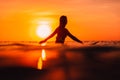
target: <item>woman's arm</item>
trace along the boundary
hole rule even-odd
[[[58,27],[54,32],[45,39],[39,42],[39,43],[43,43],[47,41],[47,40],[51,38],[57,33],[58,29]]]
[[[68,31],[68,34],[67,35],[74,40],[78,42],[83,44],[83,42],[77,38]]]

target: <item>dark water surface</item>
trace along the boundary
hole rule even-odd
[[[87,41],[84,45],[73,43],[75,44],[71,43],[65,45],[57,44],[52,44],[54,43],[45,46],[35,45],[28,45],[19,43],[5,44],[1,44],[0,47],[0,80],[120,80],[120,47],[117,43],[113,42],[112,45],[107,45],[111,43],[106,43],[102,44],[99,42],[94,42],[88,43]]]

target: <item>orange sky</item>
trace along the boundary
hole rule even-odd
[[[61,15],[66,15],[68,18],[68,22],[67,27],[71,33],[77,37],[82,40],[120,40],[120,0],[0,0],[0,41],[3,40],[17,41],[17,40],[21,41],[22,40],[30,40],[28,41],[37,40],[42,40],[35,33],[38,26],[39,19],[40,20],[52,21],[51,22],[50,26],[51,24],[52,32],[58,25],[58,20]],[[52,40],[56,39],[55,38],[51,39]],[[66,39],[69,40],[69,39],[70,38]]]

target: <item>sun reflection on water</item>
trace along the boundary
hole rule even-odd
[[[38,61],[38,65],[37,67],[40,71],[42,68],[42,58],[40,57]]]
[[[44,49],[42,49],[41,56],[42,56],[42,60],[45,61],[46,59],[46,53]]]
[[[37,68],[40,70],[42,70],[43,66],[43,61],[47,60],[46,59],[46,53],[44,49],[42,49],[41,54],[41,55],[38,60],[38,64]]]

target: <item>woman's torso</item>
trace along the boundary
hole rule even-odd
[[[65,39],[67,35],[68,31],[66,28],[59,28],[61,27],[57,28],[57,32],[56,43],[64,43]]]

